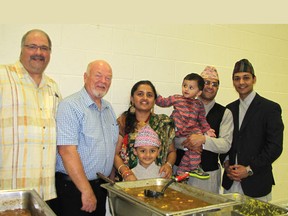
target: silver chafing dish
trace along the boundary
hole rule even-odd
[[[288,210],[288,200],[286,197],[285,199],[279,200],[272,202],[273,204],[279,206]]]
[[[114,185],[109,183],[100,185],[107,189],[109,198],[108,200],[110,205],[112,215],[123,216],[131,215],[144,216],[153,216],[164,215],[168,216],[181,215],[206,215],[210,214],[215,213],[221,209],[227,207],[231,207],[240,203],[236,200],[232,200],[231,198],[222,196],[204,191],[197,188],[192,187],[186,184],[180,183],[174,183],[169,187],[180,192],[185,194],[189,194],[196,198],[209,203],[211,205],[199,208],[194,208],[186,210],[169,212],[152,206],[128,194],[123,190],[126,188],[132,188],[145,187],[157,185],[163,186],[169,181],[166,179],[159,178],[155,179],[151,179],[134,181],[120,182],[115,183]]]
[[[170,186],[169,187],[182,193],[187,194],[211,204],[211,205],[205,207],[189,209],[184,211],[178,211],[168,212],[152,206],[128,194],[123,190],[126,188],[133,188],[158,185],[163,186],[169,181],[161,178],[156,179],[140,180],[136,181],[118,182],[113,185],[112,183],[103,184],[102,187],[107,189],[108,193],[108,199],[112,216],[119,216],[135,215],[140,216],[156,216],[160,215],[173,216],[181,216],[179,215],[188,216],[229,216],[263,216],[288,215],[287,210],[279,206],[257,200],[247,196],[234,193],[235,194],[229,194],[221,195],[208,192],[199,189],[182,183],[175,183]]]
[[[34,190],[25,190],[18,189],[20,190],[0,190],[0,212],[8,210],[22,209],[26,209],[30,211],[32,215],[33,216],[56,216],[56,215],[49,207],[40,197],[38,193]]]
[[[278,205],[272,204],[274,203],[269,203],[249,197],[249,196],[242,195],[237,193],[233,193],[229,194],[223,194],[222,196],[235,200],[240,202],[242,204],[233,206],[232,211],[235,213],[231,215],[248,216],[271,216],[288,215],[288,210]]]

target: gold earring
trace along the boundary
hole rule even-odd
[[[135,112],[135,106],[133,105],[131,105],[129,109],[130,113],[134,114]]]

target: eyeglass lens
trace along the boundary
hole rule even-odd
[[[51,48],[47,46],[44,45],[40,46],[34,44],[30,44],[28,45],[23,45],[26,47],[30,50],[37,51],[38,49],[38,48],[42,51],[47,52],[51,50]]]
[[[210,84],[214,87],[218,87],[219,85],[219,83],[217,82],[213,82],[206,80],[205,83],[205,85],[210,85]]]

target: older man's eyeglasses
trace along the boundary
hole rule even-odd
[[[30,44],[28,45],[24,45],[24,47],[25,47],[29,50],[33,51],[37,51],[39,49],[44,52],[48,52],[51,51],[51,48],[47,46],[44,45],[40,46],[34,44]]]
[[[218,87],[219,85],[219,83],[217,82],[213,82],[206,80],[204,81],[205,85],[209,86],[212,85],[212,87]]]

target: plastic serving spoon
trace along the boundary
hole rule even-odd
[[[176,177],[171,179],[163,188],[160,192],[158,191],[151,190],[147,189],[144,190],[144,195],[147,197],[152,197],[156,198],[162,196],[164,196],[164,193],[167,188],[173,183],[175,182],[179,182],[185,179],[189,176],[189,173],[184,173],[183,175],[177,176]]]

